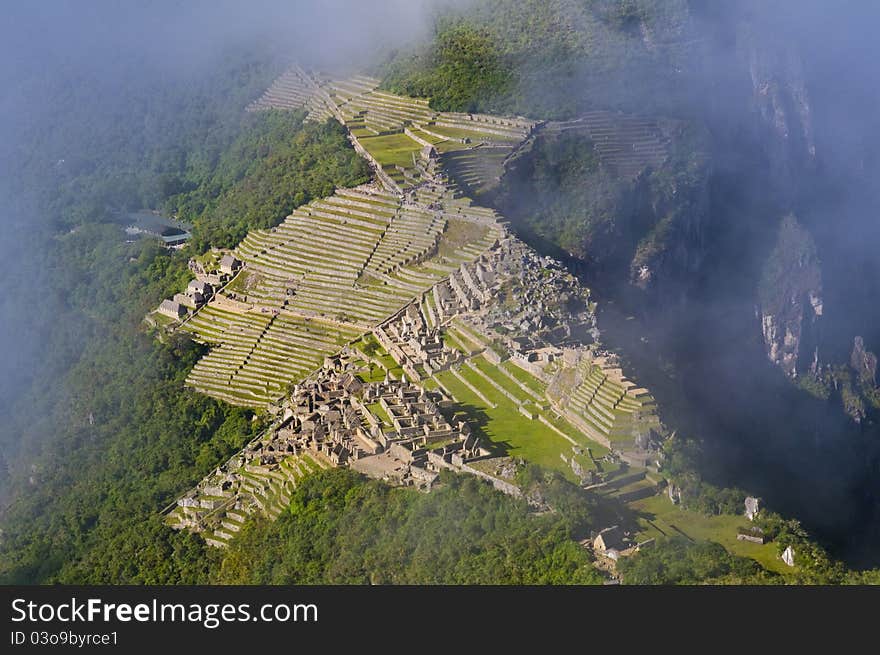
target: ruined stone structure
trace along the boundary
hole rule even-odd
[[[558,261],[541,256],[509,232],[506,221],[493,210],[475,205],[447,173],[445,155],[463,146],[508,151],[531,134],[537,124],[526,119],[432,112],[425,101],[377,92],[377,81],[362,76],[343,81],[323,80],[294,67],[250,107],[308,108],[311,121],[333,117],[347,126],[354,145],[373,165],[377,181],[302,205],[275,228],[251,231],[233,252],[218,253],[220,272],[209,274],[196,262],[197,279],[186,289],[193,313],[181,327],[213,348],[191,371],[187,385],[230,403],[268,409],[275,418],[271,428],[182,497],[166,519],[172,527],[200,531],[211,545],[224,546],[251,512],[277,517],[301,477],[327,466],[345,466],[390,482],[429,490],[443,468],[479,476],[507,494],[521,494],[510,477],[497,476],[486,462],[494,453],[456,410],[458,401],[440,379],[457,380],[491,408],[490,395],[509,403],[526,419],[567,441],[585,464],[583,442],[650,451],[649,431],[661,429],[652,397],[592,350],[599,335],[589,290]],[[385,137],[412,142],[412,167],[385,163],[376,144]],[[602,484],[602,479],[571,456],[570,468],[583,484]],[[636,472],[622,482],[642,481],[645,474]]]
[[[303,475],[328,466],[350,466],[367,474],[407,485],[430,488],[441,468],[461,469],[466,463],[489,455],[465,422],[450,425],[440,410],[440,405],[449,403],[449,399],[402,379],[363,383],[358,376],[358,356],[348,349],[333,357],[328,357],[318,371],[298,385],[282,404],[279,418],[271,429],[219,468],[179,500],[167,520],[172,527],[202,532],[210,545],[224,546],[240,528],[247,515],[258,511],[274,519],[288,502],[297,482]]]
[[[158,312],[163,315],[176,320],[181,318],[187,315],[187,307],[176,298],[173,300],[163,300],[158,309]]]

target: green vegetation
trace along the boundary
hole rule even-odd
[[[709,542],[692,543],[679,537],[661,540],[651,547],[643,549],[632,557],[620,559],[617,566],[626,584],[726,584],[771,584],[778,581],[774,575],[764,570],[754,560],[729,554],[721,545]]]
[[[810,234],[797,220],[794,215],[788,214],[781,222],[775,247],[768,257],[759,282],[758,295],[762,309],[766,313],[777,315],[784,312],[793,298],[801,298],[809,291],[815,291],[821,289],[821,275],[816,246]]]
[[[20,273],[38,284],[41,300],[20,316],[22,330],[31,332],[41,347],[39,362],[0,425],[0,441],[10,470],[0,472],[0,493],[11,502],[3,514],[0,577],[3,582],[193,583],[203,578],[213,561],[200,538],[167,529],[156,513],[255,435],[262,425],[250,412],[184,390],[183,381],[204,350],[181,336],[158,340],[144,331],[143,314],[188,283],[187,250],[170,253],[148,239],[126,244],[115,211],[167,205],[194,219],[197,248],[227,244],[241,231],[281,219],[297,193],[319,194],[335,184],[361,181],[366,170],[336,126],[301,125],[301,115],[247,115],[243,108],[278,73],[261,59],[235,52],[208,71],[194,70],[157,85],[141,81],[137,61],[113,62],[130,70],[115,77],[131,81],[131,86],[102,89],[97,79],[54,90],[66,101],[44,103],[36,117],[53,128],[33,142],[28,160],[16,169],[19,200],[28,212],[46,221],[31,225],[28,243],[43,256],[25,263]],[[58,167],[58,152],[65,153],[65,167]]]
[[[393,426],[392,421],[387,411],[378,402],[367,405],[368,410],[386,426]]]
[[[524,370],[520,367],[508,361],[509,362],[502,362],[501,366],[506,370],[514,377],[537,393],[543,394],[546,387],[546,385],[530,373]]]
[[[145,308],[151,306],[187,276],[183,262],[150,242],[122,243],[116,226],[89,225],[59,240],[52,260],[61,272],[70,307],[53,318],[69,328],[53,336],[59,349],[54,356],[69,355],[64,342],[80,347],[61,377],[41,382],[26,400],[37,413],[4,427],[18,430],[33,467],[13,477],[15,499],[4,515],[4,536],[0,551],[0,580],[9,583],[47,582],[142,583],[192,582],[210,566],[200,541],[189,535],[173,533],[162,526],[155,513],[254,436],[262,423],[252,421],[251,413],[183,390],[183,380],[203,350],[185,338],[173,337],[162,342],[137,329]],[[42,454],[31,452],[42,445]]]
[[[592,142],[585,134],[573,133],[537,139],[529,153],[513,161],[498,190],[494,201],[502,212],[516,222],[518,228],[535,238],[551,242],[568,251],[585,259],[591,251],[586,240],[591,234],[598,238],[607,233],[614,233],[620,229],[619,223],[628,220],[620,208],[628,207],[623,195],[633,193],[632,185],[613,180],[607,172],[600,170]]]
[[[272,110],[253,113],[247,126],[220,158],[215,168],[207,175],[202,171],[187,171],[180,185],[188,190],[170,197],[165,203],[167,208],[194,224],[191,248],[200,253],[210,246],[232,247],[239,243],[251,229],[271,227],[278,224],[297,207],[314,199],[331,195],[337,186],[354,186],[369,180],[369,166],[348,144],[344,128],[335,121],[329,120],[325,124],[304,123],[305,113]],[[187,178],[198,178],[198,184]]]
[[[430,107],[440,111],[483,111],[492,106],[495,99],[509,90],[512,82],[512,73],[499,56],[499,48],[487,30],[477,28],[467,23],[453,20],[441,20],[436,27],[435,40],[425,52],[391,62],[384,87],[402,95],[430,97]]]
[[[362,137],[360,142],[382,166],[392,168],[396,165],[406,168],[413,168],[413,162],[412,155],[420,150],[421,146],[403,133],[380,136]]]
[[[204,349],[177,335],[154,340],[140,323],[144,312],[187,284],[187,256],[236,243],[252,228],[273,226],[298,205],[366,179],[367,167],[350,149],[340,126],[304,124],[302,113],[243,114],[243,107],[275,72],[264,64],[236,56],[215,75],[131,90],[66,84],[57,97],[74,88],[75,98],[47,105],[54,130],[33,141],[35,150],[19,169],[22,189],[50,226],[35,226],[33,240],[49,244],[39,274],[42,301],[22,312],[22,330],[40,324],[38,339],[45,356],[1,426],[0,445],[21,444],[1,491],[13,501],[4,510],[0,548],[0,583],[198,583],[207,581],[293,583],[595,583],[601,579],[576,541],[617,518],[597,516],[614,501],[597,499],[566,480],[573,475],[558,455],[571,456],[571,444],[545,425],[522,415],[512,401],[469,368],[460,374],[496,407],[490,407],[450,372],[438,376],[483,437],[509,453],[557,470],[551,474],[528,465],[517,479],[528,494],[538,493],[554,511],[534,517],[522,501],[503,496],[478,480],[444,473],[437,491],[428,495],[364,480],[348,470],[329,470],[307,477],[278,523],[252,520],[224,553],[206,548],[199,538],[164,526],[159,511],[265,427],[252,412],[183,390],[183,382]],[[546,116],[571,114],[584,99],[576,94],[529,94],[529,74],[540,69],[570,89],[572,57],[590,60],[598,75],[628,65],[627,50],[640,54],[637,28],[648,21],[659,42],[675,8],[660,16],[654,1],[596,2],[567,14],[568,2],[490,0],[473,9],[473,22],[442,21],[426,54],[392,60],[386,86],[431,96],[438,109],[503,109]],[[744,492],[709,485],[698,474],[688,442],[673,441],[665,469],[683,494],[682,508],[656,497],[633,504],[642,515],[642,536],[661,536],[657,546],[620,563],[627,583],[771,582],[782,580],[740,554],[779,571],[778,550],[792,544],[797,564],[785,579],[801,582],[878,582],[878,571],[849,575],[812,542],[798,523],[766,512],[757,523],[774,542],[762,546],[734,541]],[[615,184],[603,175],[589,141],[577,137],[539,143],[509,179],[546,185],[524,208],[536,234],[582,254],[614,241],[637,247],[636,259],[652,260],[674,233],[674,214],[657,214],[648,225],[626,223],[653,200],[691,194],[680,183],[694,168],[666,169],[637,184]],[[114,221],[118,210],[163,207],[194,223],[194,239],[185,251],[171,254],[148,241],[125,244]],[[408,165],[412,146],[396,135],[369,139],[384,163]],[[451,220],[441,254],[485,228]],[[360,350],[401,376],[396,363],[367,335]],[[516,397],[526,393],[481,360],[479,370]],[[543,393],[544,383],[507,362],[503,368],[533,391]],[[509,184],[498,197],[513,203]],[[589,197],[560,193],[589,188]],[[547,416],[564,433],[571,426]],[[367,379],[385,377],[375,365]],[[694,540],[666,539],[679,532]],[[559,205],[547,200],[558,191]]]
[[[574,479],[569,467],[561,460],[560,454],[571,455],[571,444],[554,431],[539,421],[530,419],[521,414],[514,403],[484,382],[472,371],[463,367],[459,374],[480,390],[480,392],[497,407],[490,407],[449,371],[438,373],[436,377],[444,387],[450,391],[458,401],[455,409],[462,412],[478,434],[484,437],[484,445],[494,444],[501,452],[524,459],[550,469],[557,470]]]
[[[579,504],[579,514],[569,511],[541,516],[529,515],[525,502],[507,497],[475,478],[444,473],[439,488],[429,494],[388,486],[376,481],[363,482],[358,475],[346,469],[331,469],[307,478],[295,492],[289,509],[274,523],[259,520],[249,522],[224,554],[218,578],[221,583],[250,584],[594,584],[602,580],[583,550],[571,538],[572,530],[581,530],[589,515],[589,505]]]
[[[663,451],[665,455],[664,466],[664,474],[682,491],[682,506],[707,515],[716,515],[721,514],[738,515],[742,513],[746,494],[743,490],[722,488],[705,481],[699,473],[704,463],[703,451],[698,441],[681,437],[675,437],[664,442]]]
[[[441,110],[510,113],[543,118],[571,117],[586,107],[618,107],[649,112],[645,99],[660,105],[676,92],[673,70],[690,54],[685,46],[674,45],[685,21],[689,18],[685,0],[664,1],[654,0],[599,0],[587,3],[573,3],[566,0],[482,0],[446,11],[436,22],[432,40],[409,50],[394,52],[383,68],[385,88],[406,95],[431,97],[431,106]],[[653,36],[665,48],[654,48],[642,40],[639,24],[648,26]]]
[[[709,515],[675,505],[664,494],[632,502],[629,506],[638,513],[640,526],[639,540],[671,538],[682,538],[694,542],[713,542],[721,545],[733,555],[750,558],[758,562],[764,569],[782,574],[789,574],[793,571],[781,560],[777,543],[758,544],[737,539],[737,530],[748,522],[741,514],[723,514]]]
[[[831,559],[826,551],[818,545],[796,519],[786,519],[769,510],[762,510],[754,523],[771,543],[759,546],[746,543],[734,544],[731,540],[731,533],[742,524],[743,502],[746,494],[742,490],[722,488],[704,481],[698,472],[703,466],[703,455],[699,442],[678,437],[664,443],[666,476],[681,490],[681,507],[696,514],[680,510],[674,512],[670,503],[664,511],[660,498],[634,505],[646,511],[647,524],[650,528],[663,530],[662,522],[671,525],[674,520],[686,535],[720,542],[736,553],[747,554],[761,563],[765,568],[785,571],[787,581],[802,584],[840,584],[849,575],[841,563]],[[795,568],[780,567],[776,559],[789,544],[795,550]],[[652,525],[654,517],[660,520]]]
[[[720,584],[877,584],[879,571],[847,572],[840,563],[830,560],[825,552],[810,541],[806,533],[797,521],[787,520],[769,512],[754,522],[772,542],[763,546],[741,542],[722,545],[713,541],[691,541],[685,536],[673,536],[660,539],[654,547],[644,549],[632,557],[621,560],[617,565],[626,584],[695,584],[699,583]],[[783,550],[790,545],[794,551],[794,567],[783,564],[779,558]]]

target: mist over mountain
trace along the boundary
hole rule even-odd
[[[344,163],[343,136],[285,117],[267,121],[244,111],[291,63],[328,75],[373,74],[385,91],[429,98],[435,110],[522,115],[542,124],[475,199],[502,212],[527,243],[566,261],[599,300],[601,339],[657,398],[664,422],[681,436],[700,442],[699,475],[719,486],[745,489],[786,515],[798,517],[834,555],[857,567],[880,564],[880,379],[875,368],[880,346],[880,52],[875,33],[880,6],[868,0],[716,3],[708,0],[440,0],[357,2],[159,0],[137,3],[55,1],[9,4],[0,28],[0,255],[6,275],[0,311],[0,499],[19,528],[4,533],[18,560],[1,572],[17,580],[81,580],[121,536],[141,535],[143,548],[203,556],[190,536],[168,536],[154,514],[263,427],[254,414],[182,391],[187,371],[202,352],[192,343],[153,344],[141,324],[145,312],[187,282],[186,257],[120,238],[119,216],[137,210],[192,211],[207,248],[213,236],[239,234],[211,213],[221,201],[241,209],[237,231],[274,224],[283,216],[245,217],[252,190],[268,178],[261,163],[306,131],[311,148]],[[579,122],[595,113],[647,123],[663,138],[663,161],[626,174],[608,162],[601,140]],[[313,184],[334,187],[342,174],[327,167]],[[266,189],[256,213],[277,199]],[[205,580],[181,566],[179,580]],[[123,519],[123,497],[137,509]]]
[[[744,485],[802,517],[842,545],[876,524],[878,456],[877,385],[869,354],[880,349],[877,168],[878,130],[877,47],[869,26],[876,23],[878,8],[870,2],[822,3],[600,2],[527,4],[497,0],[463,8],[458,19],[477,26],[497,52],[494,96],[472,96],[471,109],[500,110],[569,121],[594,110],[618,110],[639,116],[680,121],[671,160],[657,172],[622,181],[598,165],[570,123],[537,135],[535,149],[510,164],[498,190],[486,193],[537,247],[568,256],[602,298],[604,338],[637,367],[640,375],[660,395],[669,423],[701,438],[707,446],[705,472],[726,484]],[[432,91],[429,62],[439,55],[428,50],[413,59],[399,58],[391,80],[396,88]],[[870,363],[856,371],[849,364],[860,358]]]
[[[5,234],[0,249],[8,276],[0,314],[0,414],[8,417],[12,405],[34,380],[36,371],[62,357],[61,372],[77,357],[78,337],[69,334],[63,344],[53,341],[50,332],[60,332],[54,318],[69,304],[54,288],[66,273],[52,267],[56,237],[89,222],[110,220],[114,209],[158,208],[163,199],[163,181],[185,168],[193,154],[216,156],[241,120],[241,109],[292,60],[326,70],[357,67],[358,58],[427,33],[429,6],[418,2],[391,2],[373,6],[349,2],[288,2],[269,0],[253,3],[162,0],[128,6],[112,2],[83,3],[57,0],[38,8],[27,3],[9,5],[2,26],[0,78],[5,91],[0,98],[0,216]],[[19,438],[10,418],[6,455],[11,457]],[[230,96],[227,106],[215,102],[218,92]],[[15,411],[28,416],[27,402]]]

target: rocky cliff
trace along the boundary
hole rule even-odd
[[[591,270],[621,284],[629,284],[656,297],[680,298],[705,258],[711,164],[707,132],[695,124],[596,111],[572,121],[548,124],[536,135],[531,148],[510,161],[492,202],[511,219],[517,229],[538,243],[553,244],[588,265]]]
[[[812,109],[800,55],[795,45],[783,39],[773,38],[760,30],[756,24],[742,22],[738,28],[738,56],[751,82],[751,92],[748,102],[757,123],[757,133],[764,145],[773,178],[785,201],[790,201],[797,184],[797,173],[812,166],[816,157],[816,147],[813,132]]]
[[[819,364],[819,326],[823,311],[821,269],[813,239],[793,215],[788,214],[781,222],[776,243],[764,266],[758,290],[759,302],[757,312],[759,316],[767,355],[771,362],[780,367],[787,376],[794,378],[806,370],[817,371]]]

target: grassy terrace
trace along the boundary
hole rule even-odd
[[[456,324],[449,324],[444,329],[444,333],[447,338],[451,338],[454,342],[458,344],[459,349],[468,354],[472,354],[480,351],[484,349],[484,345],[479,342],[475,339],[469,336],[469,334],[463,331]]]
[[[562,472],[573,481],[574,477],[569,467],[561,460],[560,455],[572,456],[571,444],[554,431],[538,421],[529,419],[520,413],[514,403],[481,380],[463,367],[460,374],[483,393],[489,400],[498,406],[494,409],[489,407],[449,371],[440,372],[435,376],[458,400],[455,410],[463,413],[474,429],[483,439],[484,445],[494,444],[500,454],[510,454]]]
[[[402,133],[388,135],[361,137],[360,140],[365,149],[384,167],[397,165],[407,168],[413,168],[412,153],[418,153],[421,147],[418,143]]]
[[[153,311],[148,315],[153,319],[155,323],[158,327],[165,327],[178,324],[180,322],[168,316],[161,314],[157,311]]]
[[[632,502],[628,505],[640,514],[639,522],[642,528],[638,539],[655,538],[665,536],[684,536],[694,541],[708,540],[717,542],[734,554],[754,559],[767,569],[784,574],[791,573],[791,569],[778,557],[776,544],[772,543],[760,545],[736,539],[737,529],[749,523],[744,517],[731,515],[706,516],[672,504],[665,495],[661,495]]]
[[[399,379],[403,373],[402,368],[397,363],[391,355],[386,352],[382,351],[384,354],[377,354],[376,359],[383,364],[390,373],[392,377]]]
[[[589,439],[562,417],[557,417],[551,409],[550,411],[541,412],[545,419],[555,427],[570,436],[583,447],[590,449],[594,457],[598,459],[609,453],[609,450],[604,446]],[[619,466],[606,463],[602,466],[604,471],[610,471],[614,470]],[[586,468],[595,468],[591,461]]]
[[[473,222],[452,218],[448,218],[447,227],[444,233],[444,237],[439,246],[438,252],[442,256],[451,257],[455,257],[457,249],[472,243],[477,243],[487,239],[489,232],[489,227],[484,225],[479,225]]]
[[[426,126],[430,131],[444,136],[451,139],[456,139],[469,138],[473,141],[478,141],[482,140],[498,142],[506,142],[512,144],[518,143],[519,139],[513,136],[509,137],[488,133],[483,131],[478,127],[479,123],[475,123],[474,129],[467,129],[437,125]],[[491,129],[492,125],[486,125],[487,129]]]
[[[387,412],[382,408],[381,404],[377,402],[367,405],[368,410],[380,421],[386,426],[392,426],[393,424],[391,419]]]
[[[501,366],[514,377],[537,393],[543,395],[546,389],[546,384],[528,372],[509,361],[501,362]]]
[[[229,283],[225,286],[224,291],[227,292],[245,292],[249,286],[252,277],[258,277],[252,272],[247,270],[243,270]]]
[[[362,381],[367,383],[374,382],[383,382],[386,372],[385,370],[371,362],[364,362],[364,366],[365,370],[358,374],[358,376]]]
[[[369,368],[369,372],[362,372],[359,376],[364,382],[378,382],[384,380],[387,370],[393,378],[400,379],[403,371],[391,355],[383,348],[372,334],[366,334],[351,345],[371,360],[366,363]]]
[[[476,356],[469,362],[490,379],[522,402],[533,402],[536,400],[497,369],[495,365],[482,356]]]
[[[467,355],[471,355],[471,349],[464,345],[450,333],[450,331],[444,329],[441,334],[442,339],[447,346]]]
[[[439,138],[432,135],[418,128],[414,127],[410,127],[410,130],[417,136],[421,138],[426,141],[435,145],[445,142],[445,139]]]

